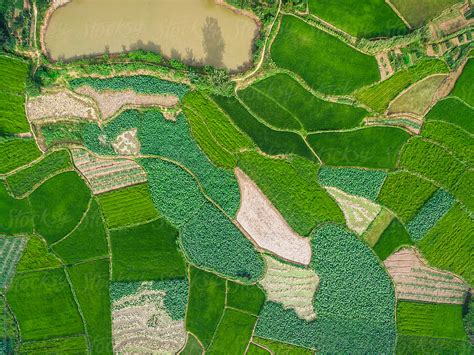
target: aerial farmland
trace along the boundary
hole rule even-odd
[[[0,0],[0,354],[205,354],[266,355],[300,354],[473,354],[474,339],[474,8],[470,0]]]

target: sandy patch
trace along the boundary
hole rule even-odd
[[[404,248],[391,255],[384,263],[385,267],[395,283],[395,287],[398,299],[436,303],[463,304],[467,293],[468,287],[462,279],[450,273],[428,266],[426,262],[414,248]]]
[[[124,159],[102,159],[95,157],[82,149],[73,149],[71,150],[75,166],[89,183],[94,194],[98,194],[147,181],[147,176],[139,164],[132,160]]]
[[[392,75],[394,71],[391,65],[390,61],[386,52],[378,53],[375,57],[377,61],[381,78],[382,81]]]
[[[343,212],[348,227],[355,232],[360,235],[366,230],[371,223],[377,216],[381,210],[381,206],[365,198],[348,194],[334,187],[326,187],[326,189],[331,196],[335,199]]]
[[[241,195],[241,204],[237,216],[237,221],[246,231],[258,246],[284,259],[304,265],[308,265],[311,259],[311,248],[309,239],[300,236],[291,229],[277,209],[271,203],[254,182],[241,170],[236,167],[235,172],[239,184]]]
[[[164,303],[165,292],[149,289],[147,287],[147,283],[143,283],[141,288],[135,295],[127,296],[113,302],[112,309],[112,322],[113,348],[115,353],[177,353],[184,345],[186,341],[186,333],[184,320],[173,320],[167,312]]]
[[[267,255],[263,255],[264,259],[266,263],[267,267],[266,273],[260,283],[265,289],[267,296],[267,300],[275,302],[281,303],[285,309],[294,309],[297,315],[302,319],[309,321],[314,320],[316,316],[313,306],[312,301],[319,284],[319,276],[311,269],[305,269],[283,263]]]
[[[34,121],[42,119],[53,118],[64,118],[71,117],[89,120],[98,120],[98,114],[94,108],[93,103],[69,91],[61,91],[54,93],[48,93],[28,99],[26,106],[26,112],[30,121]]]
[[[124,132],[118,136],[112,144],[113,149],[117,154],[124,155],[137,155],[140,151],[140,143],[137,136],[137,128],[132,129]]]
[[[94,99],[97,103],[102,115],[102,118],[107,119],[115,115],[122,107],[131,105],[132,106],[159,106],[165,108],[175,107],[179,103],[179,98],[174,95],[155,95],[139,94],[132,90],[118,91],[103,91],[99,92],[88,86],[81,86],[75,90],[77,93],[88,96]]]

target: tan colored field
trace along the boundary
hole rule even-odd
[[[267,266],[267,270],[264,277],[260,282],[267,294],[267,299],[271,301],[281,303],[285,309],[294,309],[297,315],[302,319],[309,321],[314,320],[316,316],[313,306],[312,301],[319,284],[319,276],[311,269],[305,269],[283,263],[267,255],[263,255]]]
[[[65,118],[72,117],[90,120],[98,120],[98,114],[95,108],[94,102],[69,91],[61,91],[54,93],[48,93],[35,97],[31,98],[27,101],[26,108],[27,115],[30,121],[36,121],[41,119],[54,118]]]
[[[141,148],[140,142],[137,137],[137,129],[133,128],[118,135],[114,142],[113,141],[112,146],[117,154],[124,155],[137,155],[140,151],[140,146]]]
[[[124,159],[103,159],[97,158],[90,154],[86,150],[80,149],[73,149],[71,150],[75,166],[89,183],[94,194],[98,194],[147,181],[147,177],[141,166],[132,160]]]
[[[177,353],[184,345],[186,341],[186,334],[184,320],[172,320],[170,316],[167,312],[164,305],[164,299],[165,293],[162,291],[147,289],[147,283],[143,283],[141,288],[136,294],[124,297],[112,303],[112,324],[113,348],[115,353]]]
[[[326,187],[326,189],[330,195],[334,198],[344,214],[346,221],[348,227],[355,232],[360,235],[362,234],[376,217],[381,210],[381,206],[365,198],[348,194],[334,187]]]
[[[448,75],[443,74],[439,75],[433,75],[414,84],[399,96],[391,102],[388,111],[389,114],[402,113],[412,113],[422,115],[428,110],[433,102],[436,93],[445,79],[446,79]]]
[[[464,281],[458,277],[450,273],[428,266],[415,248],[403,248],[390,256],[384,263],[395,284],[397,299],[438,303],[463,304],[467,293],[468,287]]]
[[[279,212],[271,203],[254,182],[241,170],[236,167],[235,172],[239,184],[241,195],[241,204],[237,216],[237,221],[246,231],[258,246],[286,260],[305,265],[308,265],[311,259],[311,251],[310,240],[299,235],[292,230]]]
[[[174,95],[153,95],[139,94],[132,90],[120,91],[107,91],[99,92],[88,86],[82,86],[76,89],[77,93],[88,96],[96,101],[101,112],[103,120],[113,117],[123,106],[158,106],[168,108],[176,106],[180,99]]]

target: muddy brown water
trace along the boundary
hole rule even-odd
[[[213,0],[73,0],[52,13],[44,35],[45,46],[51,58],[65,60],[106,53],[119,53],[125,50],[141,49],[152,50],[170,58],[177,58],[191,64],[200,65],[205,64],[237,70],[248,65],[251,60],[252,43],[258,32],[258,24],[254,19],[218,4]]]

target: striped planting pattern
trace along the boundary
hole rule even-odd
[[[10,237],[0,236],[0,288],[6,287],[10,279],[13,275],[15,271],[16,266],[22,254],[22,252],[26,244],[26,238],[16,237]]]

